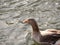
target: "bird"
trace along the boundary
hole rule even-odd
[[[26,23],[31,25],[32,27],[32,34],[33,40],[40,44],[44,45],[48,45],[55,44],[55,43],[60,37],[58,37],[57,30],[49,29],[48,29],[44,31],[39,30],[38,24],[37,23],[35,19],[26,19],[22,21],[24,22],[22,23]],[[60,34],[59,33],[59,35],[60,35]]]

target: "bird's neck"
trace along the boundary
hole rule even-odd
[[[38,26],[36,22],[33,22],[31,25],[33,29],[33,34],[32,32],[33,36],[33,38],[36,42],[40,43],[38,42],[42,41],[42,36],[40,31],[39,30]]]
[[[37,32],[35,33],[40,32],[38,26],[36,22],[33,22],[31,25],[33,29],[33,32]]]

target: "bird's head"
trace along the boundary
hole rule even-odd
[[[23,20],[23,23],[26,23],[31,24],[35,22],[35,20],[33,19],[27,19]]]

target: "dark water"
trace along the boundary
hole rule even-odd
[[[31,27],[27,25],[22,23],[23,20],[27,18],[32,18],[36,19],[37,22],[39,26],[39,28],[44,30],[45,29],[52,28],[56,29],[60,29],[60,0],[0,0],[0,45],[31,45],[32,42],[28,40],[30,40],[30,38],[27,38],[30,36],[29,32],[31,31]]]

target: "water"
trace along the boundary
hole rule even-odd
[[[32,42],[28,40],[30,40],[31,40],[28,35],[30,35],[29,32],[33,29],[31,27],[27,25],[22,23],[23,20],[27,18],[34,18],[37,22],[38,24],[40,29],[44,30],[45,29],[52,28],[56,29],[60,29],[60,0],[0,0],[0,45],[31,45]],[[25,38],[28,37],[27,39]],[[27,42],[28,41],[28,44]]]

